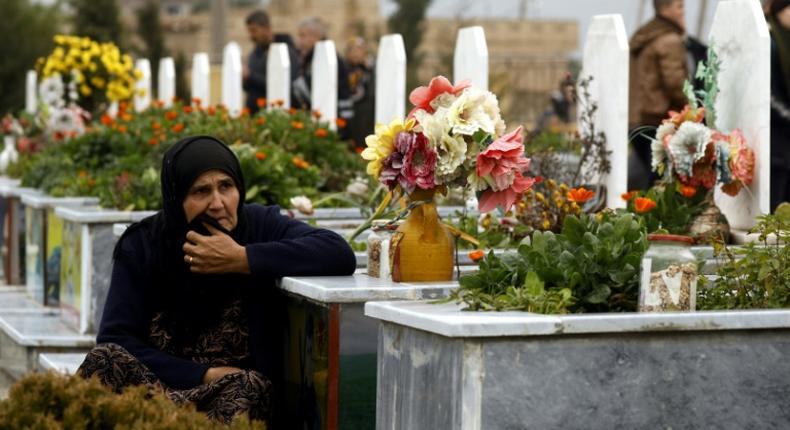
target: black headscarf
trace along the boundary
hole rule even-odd
[[[162,294],[162,301],[156,305],[171,316],[175,326],[198,329],[202,326],[213,324],[222,309],[221,305],[231,299],[238,298],[248,281],[248,276],[232,274],[204,275],[191,273],[184,259],[183,247],[187,232],[196,225],[187,223],[183,207],[183,201],[195,180],[202,174],[210,170],[220,170],[232,178],[239,193],[239,201],[237,209],[237,224],[230,234],[237,243],[245,246],[247,239],[247,221],[244,208],[245,188],[242,172],[238,159],[224,143],[212,136],[191,136],[179,141],[164,154],[161,173],[162,210],[127,229],[115,249],[114,258],[121,258],[120,245],[125,237],[139,228],[143,228],[151,249],[150,266],[137,269],[151,272],[151,278]]]

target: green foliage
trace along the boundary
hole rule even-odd
[[[159,392],[141,386],[128,388],[121,394],[115,394],[96,379],[85,380],[77,376],[64,376],[52,373],[30,373],[11,388],[8,398],[0,402],[0,428],[12,430],[21,429],[94,429],[128,428],[152,430],[203,429],[265,429],[265,423],[250,420],[246,417],[237,417],[229,426],[209,420],[204,413],[198,412],[192,404],[179,406]]]
[[[450,298],[468,305],[470,310],[518,310],[545,313],[632,311],[636,309],[639,288],[638,271],[641,258],[647,247],[646,233],[632,214],[601,213],[597,215],[566,216],[561,233],[535,231],[519,248],[517,253],[506,253],[500,257],[491,252],[481,262],[479,271],[461,278],[460,287]]]
[[[626,210],[635,214],[641,219],[648,232],[665,231],[670,234],[687,235],[695,218],[703,212],[706,206],[706,189],[698,188],[693,196],[687,197],[680,193],[681,184],[675,181],[670,183],[657,185],[651,188],[646,192],[641,191],[635,192],[627,202]],[[654,209],[641,213],[636,209],[636,198],[649,198],[657,204]]]
[[[116,0],[67,0],[72,12],[72,27],[75,31],[75,35],[88,37],[99,42],[113,42],[123,51],[125,46],[123,36],[123,27],[120,18],[120,9]]]
[[[9,173],[22,179],[24,185],[42,189],[53,196],[98,196],[103,206],[131,210],[156,210],[160,204],[159,173],[164,152],[178,140],[189,135],[212,135],[229,144],[239,157],[245,174],[247,201],[288,206],[288,200],[297,195],[315,197],[320,193],[341,192],[355,173],[362,170],[362,161],[335,132],[328,130],[327,124],[314,121],[312,113],[303,111],[265,110],[252,117],[246,114],[233,119],[224,108],[199,109],[195,106],[176,103],[171,108],[153,107],[137,115],[123,109],[115,120],[105,115],[83,135],[50,144],[37,153],[21,155],[19,163],[11,167]]]
[[[0,110],[0,114],[16,111],[24,107],[26,74],[27,70],[32,68],[38,58],[46,55],[53,48],[53,36],[58,33],[61,19],[57,2],[50,6],[28,0],[2,0],[2,19],[0,19],[0,34],[3,34],[4,40],[0,47]]]
[[[729,248],[724,243],[716,243],[714,247],[716,255],[721,260],[717,272],[718,278],[714,281],[708,281],[701,276],[698,291],[697,308],[703,310],[774,308],[790,308],[790,249],[787,245],[790,241],[790,219],[785,212],[786,206],[781,214],[761,216],[752,231],[759,234],[759,244],[750,243],[736,249]]]
[[[701,98],[704,109],[705,107],[706,124],[711,128],[716,129],[716,117],[715,103],[719,92],[718,81],[718,76],[721,66],[721,61],[715,51],[713,41],[710,42],[707,53],[707,61],[699,63],[695,77],[702,80],[705,89],[697,91],[697,95]]]

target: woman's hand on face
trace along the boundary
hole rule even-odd
[[[203,384],[208,384],[213,382],[227,375],[243,371],[239,368],[233,367],[224,366],[226,367],[211,367],[205,372],[202,380]]]
[[[245,248],[237,243],[229,236],[210,225],[204,224],[211,234],[210,236],[204,236],[190,230],[186,236],[187,240],[183,247],[185,261],[190,267],[190,271],[194,273],[250,273],[250,271]]]

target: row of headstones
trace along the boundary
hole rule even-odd
[[[718,193],[716,202],[735,229],[748,229],[753,225],[756,216],[769,211],[769,179],[770,39],[758,0],[725,0],[718,3],[710,36],[724,65],[719,77],[720,95],[717,102],[718,126],[724,131],[741,128],[757,155],[755,181],[751,187],[734,198]],[[594,76],[589,93],[598,106],[595,121],[597,129],[605,133],[611,157],[611,172],[604,180],[607,190],[606,200],[609,207],[622,207],[621,194],[627,191],[628,161],[628,114],[629,54],[628,39],[622,15],[595,15],[589,28],[584,48],[582,76]],[[384,123],[405,116],[406,82],[406,58],[402,36],[393,34],[381,37],[376,63],[375,120]],[[312,68],[312,109],[322,112],[322,118],[334,126],[337,109],[337,57],[334,43],[329,39],[316,45]],[[483,27],[466,27],[459,31],[455,46],[453,78],[455,82],[466,79],[485,90],[488,86],[488,52]],[[238,43],[232,42],[225,46],[222,69],[222,103],[235,115],[243,108],[241,52]],[[285,44],[273,43],[269,50],[267,62],[267,94],[269,100],[281,100],[286,108],[290,106],[290,67],[288,50]],[[209,61],[207,53],[199,53],[194,56],[192,72],[192,96],[209,103]],[[158,98],[167,105],[171,103],[175,92],[175,66],[171,57],[160,60]],[[138,59],[136,66],[144,76],[137,84],[144,94],[135,98],[135,109],[141,111],[151,104],[150,64],[147,59]],[[36,82],[35,71],[28,74],[28,92],[27,109],[32,112],[36,106]]]

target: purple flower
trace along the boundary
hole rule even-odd
[[[400,132],[395,136],[394,151],[382,162],[382,168],[379,178],[380,182],[392,190],[398,183],[409,194],[416,188],[429,189],[435,187],[434,173],[438,157],[436,151],[429,147],[428,140],[423,134],[412,132]]]

